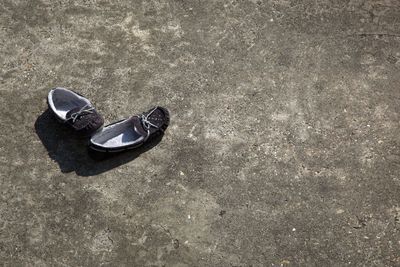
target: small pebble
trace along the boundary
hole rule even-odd
[[[341,214],[345,211],[342,209],[337,209],[336,212],[336,214]]]

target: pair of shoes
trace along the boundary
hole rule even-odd
[[[63,88],[57,87],[49,92],[47,100],[49,108],[56,117],[58,121],[69,126],[80,136],[90,136],[89,147],[93,150],[100,152],[119,152],[138,147],[155,138],[163,134],[169,124],[169,113],[167,109],[157,106],[139,115],[135,115],[129,118],[115,122],[103,127],[104,121],[103,117],[99,114],[88,99],[81,95],[73,91]]]

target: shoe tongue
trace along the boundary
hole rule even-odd
[[[74,108],[69,111],[66,115],[66,120],[67,118],[68,122],[72,127],[75,130],[83,135],[89,134],[93,132],[99,128],[103,125],[104,121],[100,114],[97,113],[96,110],[92,110],[91,113],[87,113],[83,112],[82,115],[78,116],[74,122],[71,115],[75,113],[79,112],[81,108],[77,107],[79,108]]]
[[[159,109],[157,109],[153,111],[147,119],[150,122],[154,125],[158,126],[159,128],[162,125],[163,121],[162,122],[163,116],[162,111]],[[144,114],[146,115],[149,113]],[[161,118],[161,122],[160,120]]]

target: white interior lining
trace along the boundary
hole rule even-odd
[[[48,96],[48,101],[50,106],[55,113],[61,118],[65,120],[66,118],[66,114],[72,109],[77,107],[80,108],[88,104],[91,105],[90,101],[83,97],[67,89],[63,88],[57,88],[52,90],[51,90]]]
[[[144,137],[135,131],[132,123],[128,120],[124,120],[124,121],[105,127],[99,132],[94,135],[91,139],[91,142],[96,145],[106,148],[110,148],[130,145],[139,141]]]

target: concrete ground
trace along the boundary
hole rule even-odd
[[[168,0],[1,0],[0,5],[0,118],[2,127],[0,145],[0,262],[5,266],[345,266],[400,266],[400,0],[212,0],[208,1]],[[144,111],[156,104],[168,107],[172,115],[171,124],[162,140],[157,144],[100,161],[89,158],[84,140],[76,139],[64,128],[57,124],[46,109],[46,97],[49,89],[56,86],[71,88],[87,96],[104,116],[107,123]]]

